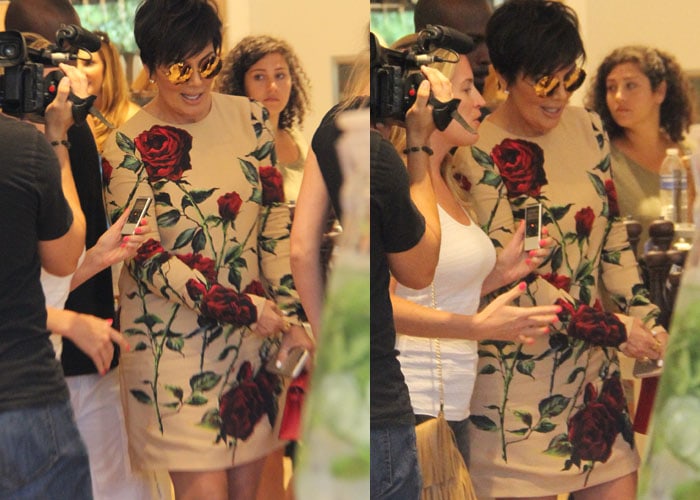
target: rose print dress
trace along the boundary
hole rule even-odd
[[[110,137],[104,149],[103,166],[108,212],[113,219],[141,195],[154,198],[148,216],[152,230],[134,258],[125,265],[120,278],[121,331],[128,337],[130,348],[121,359],[122,390],[132,463],[138,469],[215,470],[256,460],[282,444],[276,437],[285,394],[283,380],[261,369],[275,340],[263,338],[252,331],[267,297],[272,297],[283,311],[295,319],[299,307],[290,274],[288,257],[289,211],[284,204],[281,174],[275,166],[273,139],[266,125],[267,111],[246,98],[214,94],[210,115],[195,124],[166,124],[142,110]]]
[[[652,324],[659,311],[650,304],[647,291],[641,286],[638,270],[620,218],[610,169],[609,146],[598,117],[580,108],[566,108],[558,127],[541,137],[516,137],[487,120],[481,125],[478,144],[458,152],[462,186],[471,191],[479,221],[498,249],[506,245],[527,204],[542,202],[545,226],[557,244],[549,259],[528,280],[528,289],[520,305],[560,303],[563,308],[558,325],[531,345],[492,341],[479,344],[479,369],[471,403],[470,468],[478,498],[551,495],[597,485],[633,472],[639,464],[630,417],[620,378],[618,351],[634,315]],[[603,311],[599,298],[605,287],[619,309],[615,313]]]

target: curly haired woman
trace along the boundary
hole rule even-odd
[[[309,81],[297,56],[289,44],[283,40],[265,35],[244,36],[226,57],[218,86],[219,91],[226,94],[246,96],[263,104],[269,113],[269,118],[274,136],[278,162],[278,167],[283,172],[286,201],[296,201],[302,180],[304,163],[308,149],[308,145],[299,130],[303,123],[309,104]]]

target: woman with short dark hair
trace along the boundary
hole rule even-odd
[[[266,455],[285,444],[277,438],[286,386],[281,377],[264,369],[280,341],[284,353],[294,343],[313,349],[298,319],[300,308],[288,265],[289,211],[285,204],[281,174],[275,165],[274,142],[263,106],[246,98],[212,93],[213,79],[221,69],[221,24],[214,4],[206,0],[144,0],[135,14],[135,36],[145,66],[159,93],[106,141],[103,158],[108,207],[112,216],[130,208],[137,197],[146,196],[153,198],[149,216],[156,223],[134,259],[126,262],[120,278],[121,327],[132,348],[122,356],[122,384],[132,464],[140,470],[168,469],[178,500],[194,498],[254,498]]]
[[[478,497],[556,499],[558,494],[574,492],[576,499],[634,498],[639,460],[620,374],[618,351],[634,358],[661,358],[667,337],[663,329],[651,331],[659,310],[649,303],[619,212],[611,171],[608,141],[598,116],[568,104],[571,94],[581,86],[586,75],[581,66],[585,57],[576,13],[562,2],[543,0],[510,0],[497,9],[487,24],[486,40],[497,79],[508,98],[484,120],[479,130],[480,138],[472,148],[456,153],[472,195],[479,222],[500,249],[508,246],[528,204],[542,204],[542,224],[557,244],[549,258],[532,273],[520,305],[560,304],[563,309],[549,336],[537,338],[531,345],[515,342],[482,342],[479,348],[478,374],[471,402],[470,469]],[[609,290],[616,310],[603,310],[601,298]]]

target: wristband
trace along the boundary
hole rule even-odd
[[[433,150],[429,147],[424,145],[419,147],[418,146],[408,147],[407,148],[403,150],[403,154],[407,154],[415,152],[420,152],[422,151],[426,153],[430,156],[434,155],[433,154]]]
[[[55,147],[60,145],[64,146],[68,149],[70,149],[71,145],[69,141],[67,140],[59,140],[61,141],[56,140],[54,141],[50,141],[50,144]]]

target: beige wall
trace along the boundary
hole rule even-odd
[[[668,51],[676,56],[685,70],[700,73],[700,1],[691,0],[567,0],[567,4],[571,5],[577,12],[580,18],[585,46],[588,58],[586,69],[591,77],[602,60],[612,49],[619,46],[638,43],[651,46]],[[578,91],[571,102],[580,103],[585,93]]]

